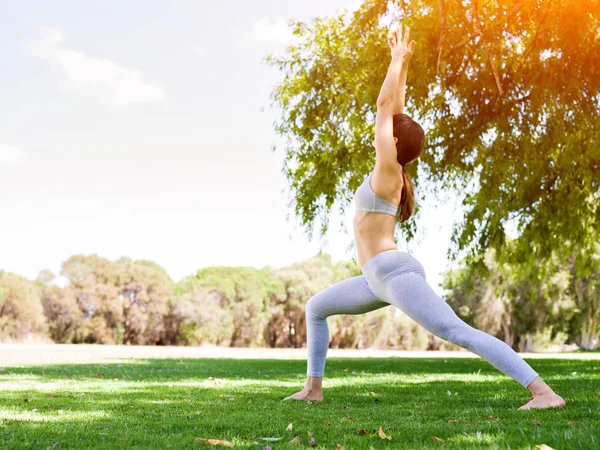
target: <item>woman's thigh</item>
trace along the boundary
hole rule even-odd
[[[433,290],[422,276],[416,273],[407,273],[391,277],[385,284],[385,296],[387,300],[429,331],[437,335],[446,334],[449,328],[466,325],[456,314],[452,308]]]
[[[312,314],[316,314],[320,316],[326,316],[338,314],[361,314],[375,310],[387,306],[391,304],[378,298],[368,285],[364,275],[359,275],[336,283],[321,291],[310,298],[306,304],[306,311]]]

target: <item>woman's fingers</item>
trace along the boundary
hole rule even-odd
[[[408,45],[409,40],[409,36],[410,28],[407,26],[404,33],[403,39],[403,43],[406,45]]]

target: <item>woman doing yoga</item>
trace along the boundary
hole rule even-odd
[[[395,224],[399,220],[404,223],[411,216],[414,206],[413,184],[404,167],[418,158],[424,147],[425,138],[422,126],[403,113],[407,70],[416,42],[409,40],[409,28],[403,33],[396,28],[387,39],[391,50],[391,61],[377,101],[375,137],[376,161],[374,169],[355,192],[356,211],[353,224],[358,260],[363,274],[339,282],[311,297],[305,305],[307,328],[307,379],[303,389],[283,400],[323,400],[322,382],[329,343],[327,316],[341,314],[361,314],[391,305],[398,308],[430,332],[443,339],[465,348],[485,359],[493,366],[519,383],[533,394],[533,398],[519,409],[565,407],[565,401],[551,389],[525,361],[504,342],[467,324],[458,317],[447,303],[435,293],[427,283],[422,265],[408,253],[398,251],[394,239]]]

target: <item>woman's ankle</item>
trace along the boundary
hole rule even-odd
[[[305,385],[305,389],[312,392],[320,392],[322,389],[322,383],[323,377],[314,377],[308,376]]]
[[[526,387],[533,395],[535,397],[543,395],[547,395],[553,393],[553,390],[538,376]]]

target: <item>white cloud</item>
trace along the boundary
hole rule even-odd
[[[282,19],[275,21],[268,18],[262,18],[254,24],[252,36],[253,39],[260,42],[279,42],[285,44],[290,44],[294,42],[298,39],[292,32],[286,21]]]
[[[16,147],[0,144],[0,164],[20,164],[24,163],[25,158],[26,154],[20,149]]]
[[[81,52],[64,47],[65,35],[64,30],[60,27],[41,27],[39,31],[40,39],[30,41],[25,45],[31,53],[50,62],[61,70],[68,80],[81,90],[85,91],[101,99],[122,106],[132,103],[149,102],[159,102],[167,98],[160,87],[143,81],[141,72],[136,69],[122,67],[110,60],[91,57]]]

